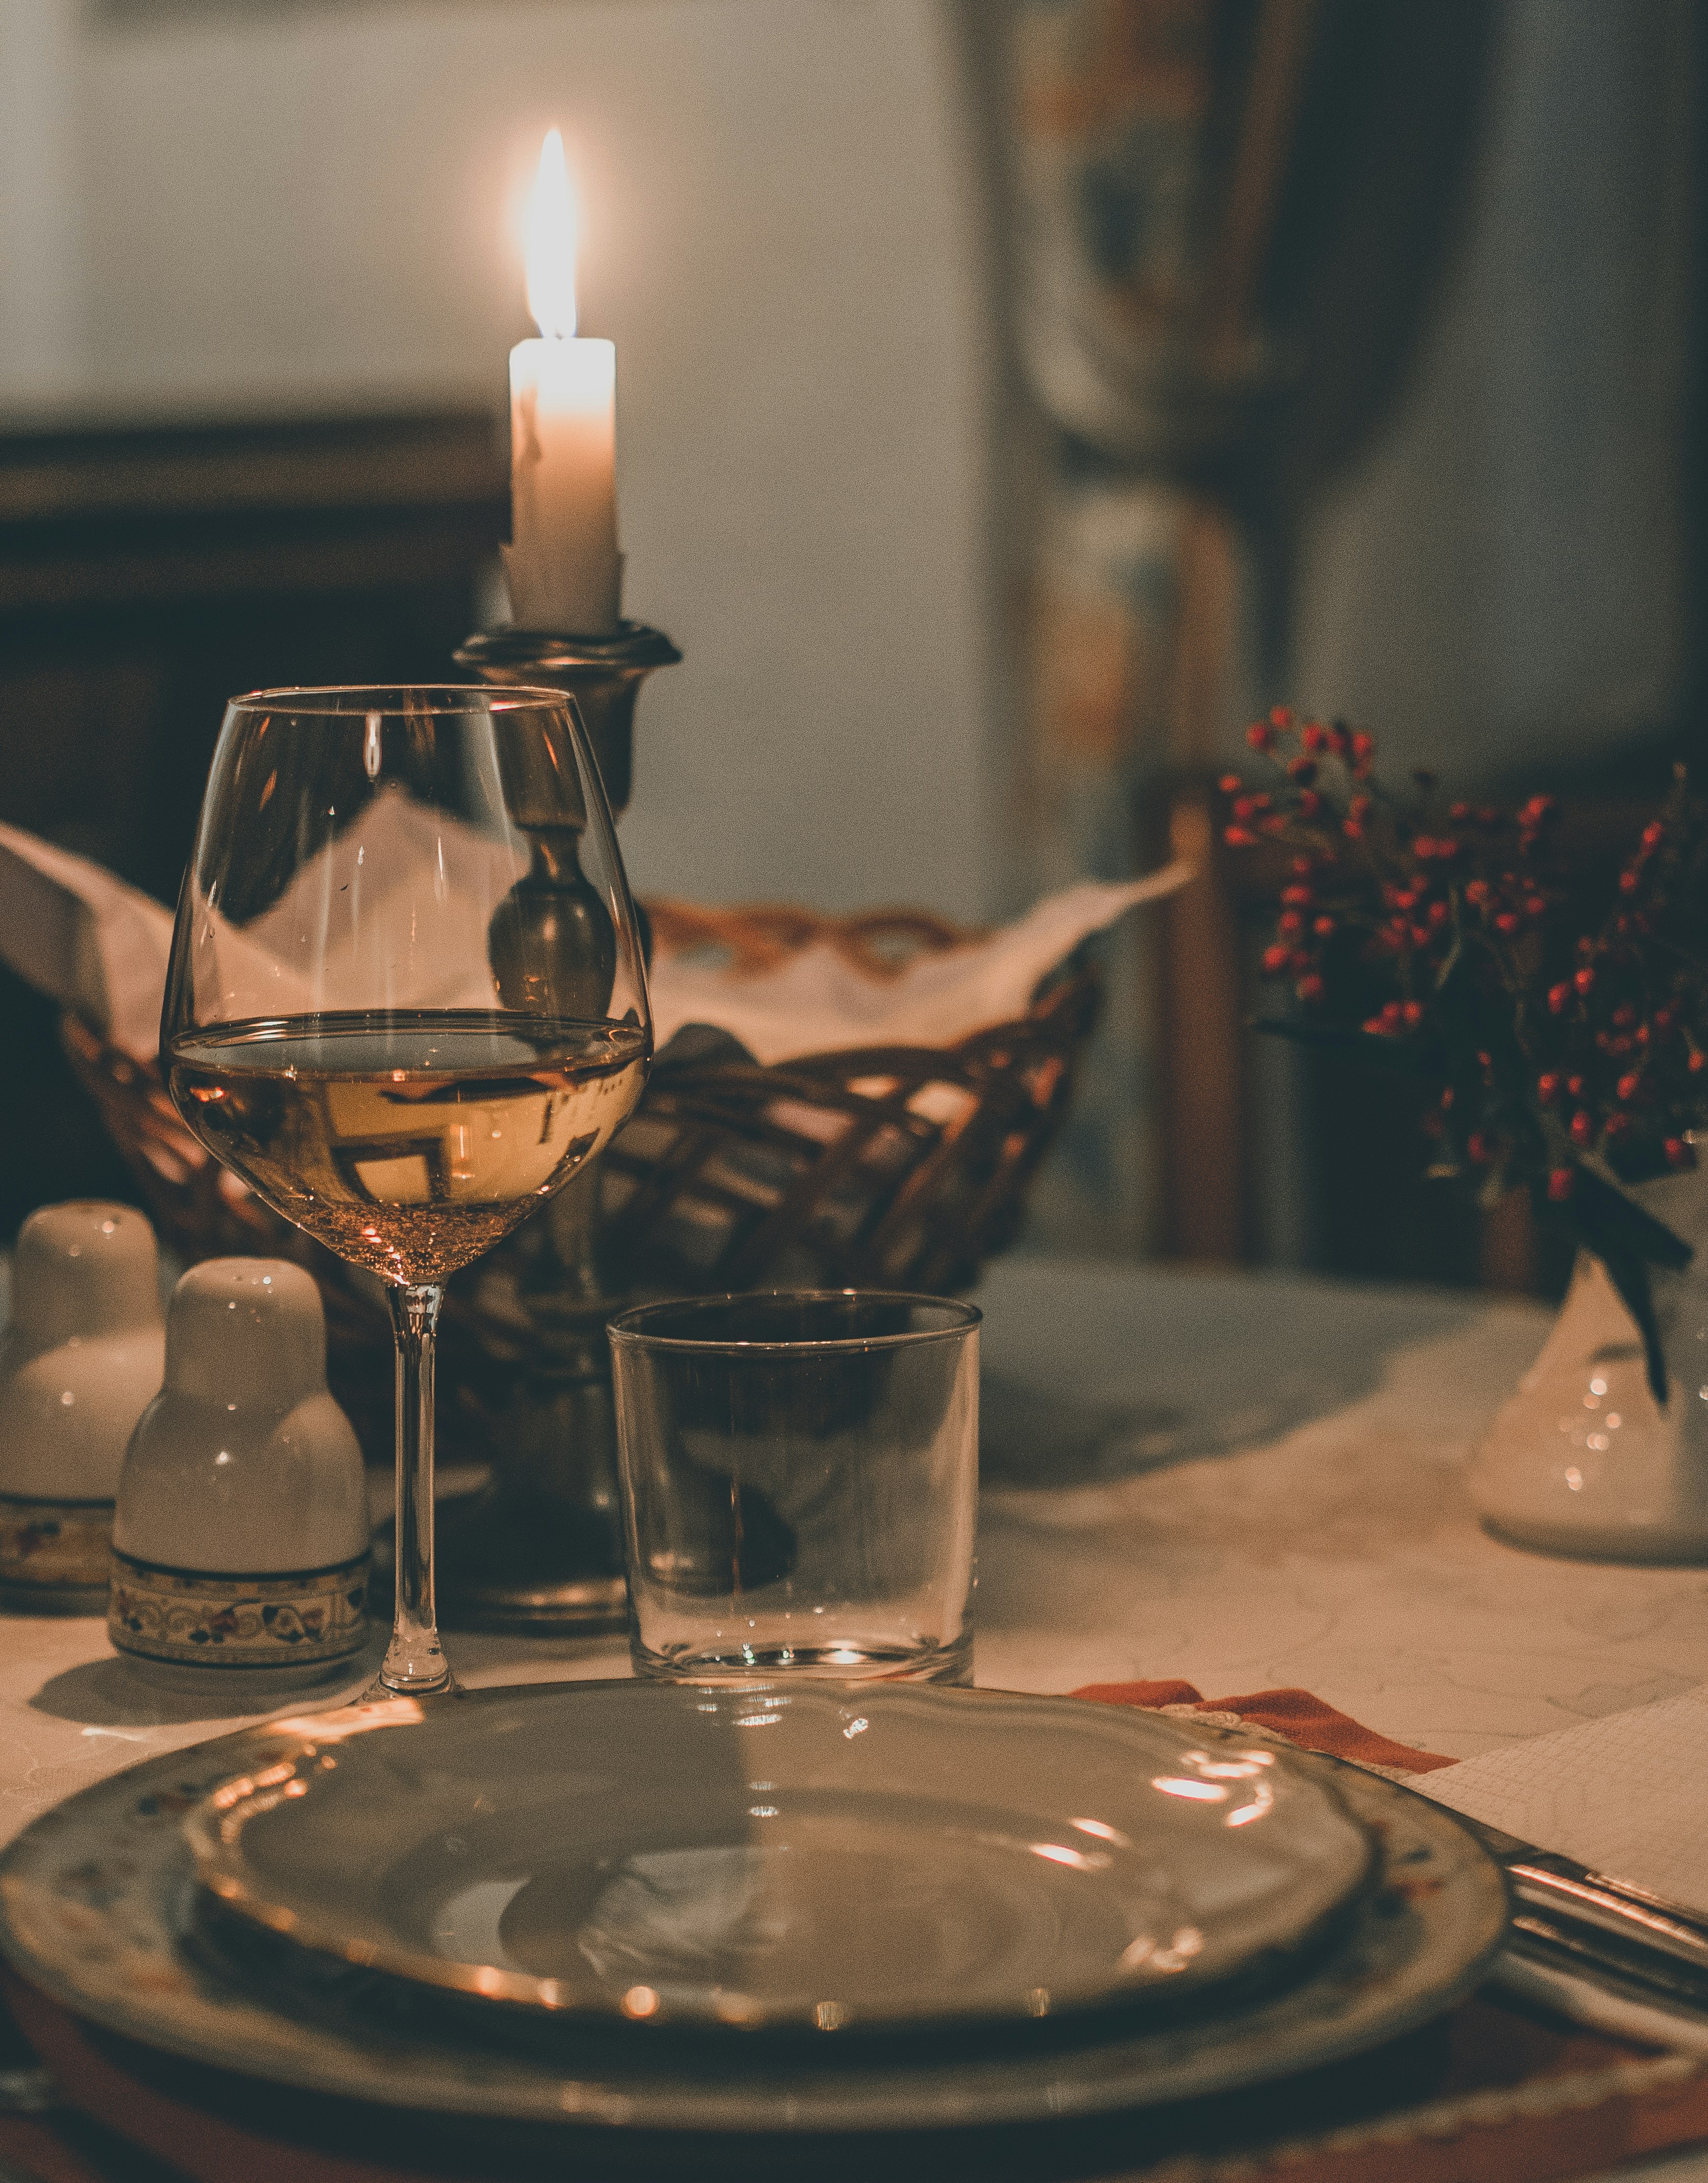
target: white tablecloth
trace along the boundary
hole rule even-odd
[[[1708,1682],[1708,1571],[1603,1567],[1552,1560],[1500,1544],[1481,1532],[1463,1492],[1462,1469],[1482,1425],[1539,1347],[1549,1315],[1536,1306],[1260,1275],[1190,1275],[1064,1262],[1012,1260],[995,1269],[983,1289],[987,1462],[980,1529],[977,1680],[1053,1692],[1095,1680],[1182,1676],[1211,1698],[1300,1684],[1388,1735],[1459,1758]],[[129,1763],[232,1726],[218,1699],[163,1696],[141,1683],[110,1651],[99,1621],[0,1617],[0,1840],[65,1794]],[[626,1673],[621,1641],[567,1642],[452,1635],[446,1644],[460,1677],[473,1684]],[[1665,2171],[1678,2183],[1707,2172],[1693,2157]]]
[[[1300,1684],[1387,1734],[1458,1757],[1708,1682],[1708,1572],[1592,1566],[1524,1553],[1483,1534],[1463,1494],[1461,1472],[1481,1425],[1538,1347],[1548,1315],[1536,1306],[1260,1275],[1190,1275],[1065,1262],[1010,1260],[984,1286],[988,1473],[981,1518],[977,1679],[984,1684],[1060,1691],[1089,1681],[1180,1675],[1213,1697]],[[0,1840],[62,1795],[150,1752],[192,1741],[227,1725],[213,1673],[208,1702],[159,1695],[132,1677],[94,1619],[0,1617]],[[453,1635],[447,1642],[460,1675],[471,1683],[627,1672],[620,1639],[568,1642]]]

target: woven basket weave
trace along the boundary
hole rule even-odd
[[[965,1288],[1015,1236],[1028,1186],[1068,1107],[1078,1054],[1098,1014],[1097,973],[1081,958],[1047,980],[1025,1016],[941,1049],[900,1045],[842,1051],[762,1067],[717,1034],[691,1035],[657,1067],[637,1113],[602,1158],[603,1269],[614,1292],[717,1292],[756,1287],[878,1286],[940,1292]],[[68,1016],[64,1041],[166,1243],[187,1262],[229,1253],[289,1257],[314,1273],[326,1302],[331,1381],[374,1455],[389,1441],[391,1334],[378,1289],[288,1225],[210,1158],[176,1116],[155,1065],[133,1061]],[[940,953],[973,936],[923,913],[889,913],[835,920],[792,908],[713,911],[657,902],[649,908],[657,942],[674,953],[710,948],[743,971],[772,967],[807,944],[828,942],[871,975],[891,976],[921,952]],[[519,1360],[514,1312],[499,1308],[505,1253],[528,1256],[530,1222],[449,1289],[439,1364],[449,1435],[477,1441],[490,1394]]]

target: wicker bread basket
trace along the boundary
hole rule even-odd
[[[873,1286],[940,1292],[965,1288],[1017,1233],[1028,1185],[1068,1109],[1078,1056],[1099,1012],[1095,967],[1080,955],[1044,981],[1025,1015],[942,1049],[896,1045],[819,1054],[762,1067],[724,1035],[689,1030],[661,1057],[637,1113],[603,1157],[600,1178],[605,1280],[613,1294],[716,1292],[757,1287]],[[291,1227],[210,1158],[176,1116],[157,1067],[130,1058],[68,1015],[63,1040],[166,1244],[188,1263],[231,1253],[291,1258],[315,1275],[326,1303],[331,1381],[374,1458],[390,1443],[390,1321],[379,1287]],[[920,953],[944,952],[976,936],[921,912],[830,919],[795,908],[712,911],[663,901],[649,905],[657,943],[672,952],[714,949],[738,971],[771,967],[807,945],[827,941],[871,975],[892,976]],[[525,1335],[504,1303],[506,1257],[526,1262],[531,1220],[451,1286],[441,1328],[439,1369],[447,1441],[478,1455],[484,1417],[498,1408]]]

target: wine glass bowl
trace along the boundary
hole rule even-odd
[[[449,1686],[434,1616],[431,1494],[433,1341],[444,1280],[507,1235],[602,1150],[639,1099],[650,1055],[650,1019],[637,928],[596,766],[568,698],[556,691],[447,686],[270,691],[232,701],[214,760],[193,859],[180,897],[163,1017],[162,1048],[174,1104],[201,1142],[282,1216],[388,1285],[398,1355],[398,1609],[381,1686],[401,1691]]]
[[[399,1286],[439,1282],[497,1242],[604,1146],[634,1103],[646,1062],[645,1036],[637,1028],[505,1011],[331,1011],[217,1027],[179,1036],[171,1044],[169,1082],[174,1103],[208,1149],[283,1215],[342,1258]]]

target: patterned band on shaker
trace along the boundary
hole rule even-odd
[[[268,1667],[345,1657],[360,1649],[367,1632],[368,1555],[330,1569],[257,1577],[211,1575],[166,1569],[136,1560],[114,1549],[112,1553],[108,1633],[116,1648],[156,1660],[231,1668]]]
[[[108,1578],[114,1503],[53,1502],[0,1495],[0,1583],[23,1587],[104,1586]]]

